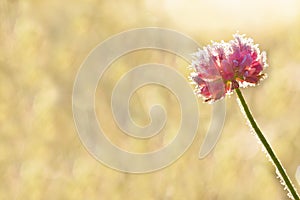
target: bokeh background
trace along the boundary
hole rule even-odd
[[[199,99],[200,119],[198,133],[193,143],[186,153],[176,162],[170,166],[157,172],[139,175],[122,173],[111,169],[96,161],[86,150],[78,138],[72,116],[71,104],[73,83],[78,69],[90,51],[98,44],[114,34],[130,29],[151,26],[173,29],[190,36],[202,45],[206,45],[212,40],[229,40],[237,30],[254,38],[268,54],[268,61],[270,66],[267,70],[269,77],[258,87],[242,90],[258,122],[277,153],[296,187],[300,190],[300,176],[297,183],[296,171],[300,163],[300,125],[299,120],[300,114],[300,2],[296,0],[256,0],[250,1],[228,0],[197,1],[165,0],[131,0],[127,1],[65,0],[40,1],[32,0],[0,0],[0,194],[0,199],[139,199],[190,199],[230,200],[235,199],[288,199],[276,177],[275,170],[266,157],[256,139],[250,132],[236,102],[236,95],[226,99],[227,109],[226,121],[222,135],[213,152],[203,160],[198,160],[198,152],[209,125],[211,114],[211,105],[205,104]],[[154,150],[163,146],[174,138],[180,119],[179,105],[174,95],[164,88],[150,85],[141,88],[133,95],[130,106],[134,120],[141,125],[149,123],[148,107],[154,103],[164,104],[168,114],[168,123],[162,133],[147,142],[130,138],[117,129],[110,110],[109,96],[114,85],[120,76],[136,65],[153,62],[169,65],[184,75],[188,75],[187,63],[172,54],[155,50],[144,50],[134,52],[122,57],[112,64],[100,83],[96,95],[97,114],[103,118],[101,122],[109,138],[117,145],[130,151],[143,152]]]

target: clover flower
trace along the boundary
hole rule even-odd
[[[194,58],[190,67],[193,69],[190,78],[196,86],[196,94],[201,95],[206,102],[213,102],[223,98],[227,94],[231,94],[234,89],[241,87],[254,86],[267,76],[262,71],[267,67],[266,58],[266,52],[260,52],[257,44],[254,44],[253,39],[244,37],[246,35],[234,34],[234,39],[227,43],[223,41],[219,43],[214,42],[193,54],[193,58]]]
[[[245,35],[234,34],[234,39],[226,43],[223,41],[219,43],[214,42],[193,54],[194,58],[190,66],[193,71],[190,75],[190,78],[196,86],[196,94],[203,97],[204,100],[211,103],[223,98],[228,94],[236,92],[241,110],[244,114],[253,132],[255,132],[264,148],[265,152],[275,166],[276,172],[281,182],[284,186],[284,189],[288,189],[288,196],[295,200],[300,200],[300,198],[288,175],[274,151],[257,124],[241,92],[240,87],[254,86],[267,76],[262,71],[267,67],[266,58],[266,52],[260,52],[257,44],[255,44],[251,38],[246,38]]]

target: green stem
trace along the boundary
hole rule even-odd
[[[239,88],[238,88],[236,89],[235,89],[241,104],[250,123],[252,127],[256,133],[258,137],[264,146],[268,154],[272,160],[276,168],[277,169],[290,192],[292,196],[295,200],[299,200],[299,196],[291,181],[288,176],[276,155],[275,154],[271,146],[268,142],[259,128],[253,117],[241,92]]]

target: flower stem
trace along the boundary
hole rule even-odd
[[[295,200],[299,200],[300,199],[298,194],[287,174],[285,170],[281,164],[279,160],[275,154],[271,146],[268,142],[259,128],[253,117],[241,92],[239,88],[235,89],[241,104],[248,119],[252,127],[265,148],[267,152],[281,176],[290,193]]]

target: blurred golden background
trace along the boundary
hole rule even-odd
[[[299,121],[300,77],[300,2],[296,0],[270,0],[262,1],[216,0],[210,1],[156,0],[102,1],[90,0],[82,1],[76,0],[70,1],[0,0],[0,130],[1,134],[0,145],[0,199],[133,199],[175,199],[208,199],[212,200],[241,199],[288,199],[276,176],[274,168],[260,148],[255,137],[250,132],[236,102],[235,95],[226,99],[227,107],[226,121],[222,135],[213,152],[203,160],[198,160],[198,153],[209,124],[211,106],[199,100],[200,120],[198,133],[193,143],[186,153],[172,165],[157,172],[139,175],[122,173],[111,169],[96,161],[86,150],[79,140],[72,117],[72,89],[77,71],[89,52],[98,44],[114,34],[134,28],[153,26],[172,29],[190,36],[204,46],[212,40],[229,40],[237,30],[253,38],[267,54],[270,67],[266,70],[269,76],[260,86],[242,90],[259,124],[274,148],[299,192],[300,187],[295,175],[300,162]],[[174,55],[164,52],[152,50],[140,50],[119,58],[105,74],[99,85],[96,96],[97,115],[108,115],[102,123],[109,138],[117,145],[130,151],[143,152],[154,150],[172,140],[178,128],[180,113],[176,98],[167,90],[161,87],[146,86],[136,91],[132,98],[131,105],[133,117],[139,124],[149,123],[148,107],[157,102],[164,104],[168,114],[168,123],[163,133],[150,141],[142,141],[130,138],[118,131],[112,118],[108,95],[121,75],[136,65],[151,62],[156,62],[169,65],[184,75],[188,76],[187,63]]]

